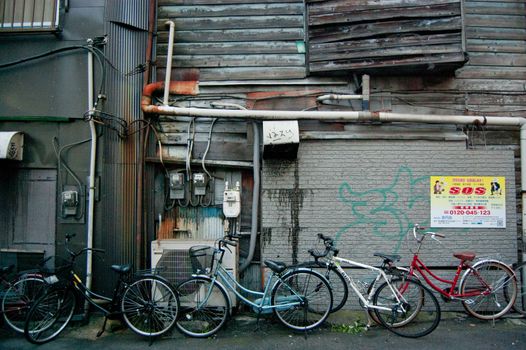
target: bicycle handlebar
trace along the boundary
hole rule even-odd
[[[76,257],[80,256],[83,253],[89,251],[101,253],[105,253],[105,249],[95,248],[88,248],[86,247],[81,249],[77,252],[72,251],[69,246],[69,242],[72,238],[76,236],[76,234],[66,234],[66,238],[65,245],[66,250],[70,255],[72,261],[74,261]]]
[[[323,240],[324,246],[325,244],[325,249],[323,252],[319,252],[319,251],[314,249],[310,249],[308,250],[309,254],[315,258],[315,260],[319,259],[320,258],[325,257],[332,251],[334,256],[338,256],[337,255],[339,251],[338,249],[334,248],[334,242],[332,238],[327,236],[325,236],[321,233],[317,235],[319,239]]]
[[[445,235],[438,233],[430,231],[426,231],[426,228],[424,227],[422,227],[418,224],[414,224],[413,229],[413,234],[417,242],[422,242],[426,235],[430,235],[433,239],[437,239],[435,237],[445,238]],[[417,236],[417,231],[424,231],[426,232],[419,232],[422,236],[423,237],[419,239]]]

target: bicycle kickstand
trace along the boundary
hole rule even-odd
[[[97,333],[96,337],[98,338],[99,337],[105,332],[105,328],[107,323],[108,318],[109,317],[105,316],[102,327]]]

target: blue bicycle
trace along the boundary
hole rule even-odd
[[[272,273],[265,284],[263,292],[247,289],[237,282],[222,265],[223,257],[228,246],[236,246],[238,242],[231,240],[237,237],[231,235],[217,241],[217,247],[203,246],[195,246],[190,248],[189,254],[195,274],[189,279],[181,283],[177,288],[179,292],[180,302],[179,316],[175,326],[183,333],[192,337],[207,337],[216,333],[225,323],[230,315],[231,305],[229,290],[241,301],[250,306],[258,315],[272,311],[284,325],[296,331],[305,331],[313,329],[321,325],[327,318],[331,310],[333,299],[331,287],[326,279],[322,274],[307,268],[288,269],[287,265],[281,262],[266,260],[265,265]]]

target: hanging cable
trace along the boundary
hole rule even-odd
[[[57,160],[58,183],[62,185],[62,177],[61,175],[62,171],[61,169],[63,166],[73,179],[74,179],[78,186],[80,194],[80,204],[79,213],[74,217],[78,220],[83,217],[83,212],[84,208],[83,204],[85,196],[84,187],[82,183],[75,173],[73,172],[62,158],[62,153],[65,149],[69,148],[91,141],[91,138],[69,144],[63,146],[59,148],[58,141],[58,137],[53,137],[52,143]]]

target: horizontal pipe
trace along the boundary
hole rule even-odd
[[[328,95],[323,95],[318,97],[317,99],[318,101],[333,100],[355,100],[362,99],[363,97],[363,95],[346,95],[330,94],[326,94]]]
[[[448,115],[433,115],[381,112],[359,111],[295,111],[273,110],[253,110],[219,109],[189,108],[165,106],[143,105],[143,111],[146,113],[167,115],[197,117],[228,118],[259,120],[320,120],[345,121],[405,122],[414,123],[447,124],[470,124],[489,125],[512,126],[521,126],[526,124],[526,119],[521,117],[513,117]]]

